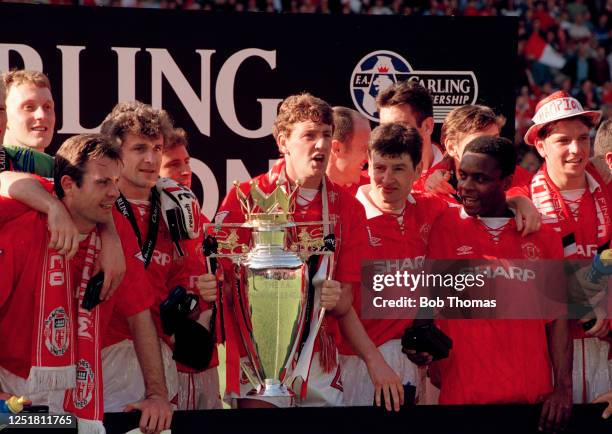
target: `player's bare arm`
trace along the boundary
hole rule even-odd
[[[506,200],[508,206],[514,210],[516,214],[515,217],[518,231],[522,231],[523,236],[536,232],[540,229],[541,221],[541,217],[539,212],[530,199],[524,196],[514,196]]]
[[[124,411],[141,410],[140,428],[142,432],[148,433],[161,431],[170,427],[172,415],[172,408],[168,400],[160,346],[156,330],[149,310],[145,310],[128,318],[128,322],[132,336],[137,357],[143,374],[145,387],[145,399],[128,405]]]
[[[544,402],[539,423],[539,430],[549,432],[557,432],[565,428],[571,414],[572,406],[572,383],[573,353],[573,342],[570,336],[568,324],[567,320],[559,320],[559,318],[546,326],[549,352],[553,366],[554,386],[553,392],[544,398]]]
[[[381,406],[381,396],[384,396],[385,407],[389,411],[393,410],[398,411],[404,400],[402,383],[396,372],[387,364],[382,355],[365,330],[352,305],[353,301],[353,289],[350,283],[341,283],[342,293],[336,308],[330,312],[337,319],[343,335],[366,364],[371,380],[375,387],[375,401],[377,406]]]
[[[68,259],[74,258],[79,246],[79,232],[72,219],[62,202],[46,190],[34,175],[26,173],[5,171],[0,173],[0,195],[12,198],[21,202],[35,210],[47,214],[50,236],[49,247],[58,250],[60,254],[66,254]],[[108,223],[99,225],[102,243],[102,250],[98,269],[105,271],[105,279],[101,296],[102,300],[108,299],[120,283],[125,273],[125,261],[122,247],[112,217]]]
[[[27,173],[5,171],[0,174],[0,195],[12,198],[21,202],[36,210],[48,215],[48,222],[50,234],[50,247],[58,250],[60,254],[66,254],[69,260],[77,253],[79,233],[64,205],[55,197],[47,192],[39,182],[35,176]]]
[[[384,397],[385,408],[389,411],[393,410],[399,411],[404,401],[404,392],[400,377],[386,362],[378,349],[369,337],[366,332],[352,305],[347,312],[337,318],[340,329],[343,335],[365,363],[367,367],[369,375],[375,388],[375,393],[374,400],[377,406],[380,406],[382,397]]]

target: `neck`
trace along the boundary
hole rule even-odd
[[[360,173],[352,174],[346,171],[342,171],[334,164],[330,161],[326,173],[329,178],[335,183],[342,186],[345,186],[358,183],[360,178]]]
[[[403,211],[405,207],[405,200],[394,202],[386,202],[381,199],[380,196],[375,194],[372,188],[367,194],[367,195],[372,203],[381,211],[386,214],[397,214]]]
[[[508,208],[506,202],[502,202],[497,208],[484,213],[477,216],[484,218],[496,218],[513,217],[514,215],[512,211]]]
[[[71,216],[72,220],[80,234],[84,235],[88,234],[95,228],[96,224],[80,216],[78,212],[73,208],[69,199],[65,198],[62,202],[63,202]]]
[[[424,173],[432,166],[433,160],[433,151],[432,146],[430,138],[429,140],[423,140],[422,156],[421,160]]]
[[[129,200],[149,200],[151,192],[150,188],[137,186],[132,183],[122,176],[119,180],[118,185],[120,192]]]
[[[570,190],[584,188],[587,186],[586,173],[584,173],[577,177],[569,177],[563,173],[557,173],[553,170],[549,170],[548,165],[546,169],[550,178],[559,190]]]

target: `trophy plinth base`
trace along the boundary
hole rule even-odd
[[[295,393],[284,384],[282,384],[279,380],[271,379],[265,379],[264,384],[259,391],[254,390],[248,393],[248,396],[275,397],[288,397],[292,398],[295,397]]]

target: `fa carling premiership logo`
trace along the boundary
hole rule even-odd
[[[379,122],[379,115],[376,104],[376,98],[378,94],[390,86],[397,82],[408,80],[416,81],[429,90],[432,96],[433,102],[434,121],[441,124],[452,109],[467,104],[475,104],[478,96],[478,85],[475,74],[471,71],[420,71],[414,70],[407,60],[395,52],[384,50],[379,50],[370,53],[363,57],[356,65],[351,76],[350,90],[354,105],[365,116],[372,121]]]

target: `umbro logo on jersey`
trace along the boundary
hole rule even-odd
[[[464,245],[456,249],[456,254],[461,256],[462,255],[474,254],[473,250],[472,246],[471,246]]]

